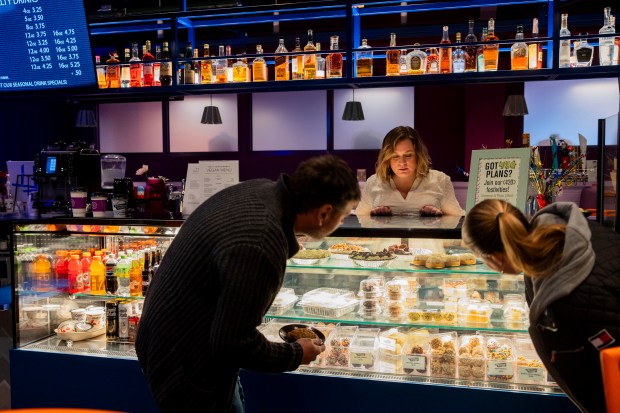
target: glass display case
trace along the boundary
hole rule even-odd
[[[527,336],[527,310],[522,275],[499,274],[491,270],[461,244],[460,237],[461,217],[349,217],[331,236],[322,240],[300,239],[303,249],[289,260],[283,285],[260,329],[269,340],[280,341],[279,328],[290,323],[305,324],[324,332],[327,349],[312,363],[297,370],[300,375],[361,377],[379,381],[415,382],[486,389],[490,388],[540,394],[563,394],[550,379],[532,349]],[[76,355],[136,359],[133,343],[144,297],[136,287],[138,270],[145,289],[153,274],[152,269],[177,233],[183,221],[100,220],[67,218],[15,224],[13,235],[15,275],[16,343],[18,349],[46,353],[66,353]],[[104,279],[90,265],[90,274],[82,262],[87,255],[98,256],[121,257],[113,269],[108,262]],[[67,253],[82,260],[79,268],[63,269]],[[136,258],[128,265],[120,262],[128,257]]]

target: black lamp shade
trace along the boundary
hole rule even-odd
[[[342,120],[347,121],[360,121],[365,119],[362,107],[361,102],[355,101],[346,102],[345,108],[342,116]]]
[[[94,111],[86,109],[81,109],[83,110],[79,110],[76,118],[75,127],[83,127],[94,128],[98,126]]]
[[[222,124],[222,121],[218,106],[206,106],[204,109],[201,122],[203,124]]]
[[[503,116],[522,116],[528,114],[528,110],[527,105],[525,99],[523,95],[509,95],[506,100],[504,109]]]

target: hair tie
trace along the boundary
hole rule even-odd
[[[500,217],[505,213],[503,212],[499,212],[496,216],[496,221],[499,226],[499,221]]]

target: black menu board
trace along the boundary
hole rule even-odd
[[[0,38],[2,42],[0,49],[0,93],[7,91],[34,90],[96,86],[96,80],[83,1],[78,0],[0,0]]]

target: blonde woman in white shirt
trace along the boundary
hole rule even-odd
[[[415,214],[435,216],[448,215],[456,215],[461,216],[465,214],[457,201],[451,180],[445,173],[431,169],[431,160],[426,147],[417,131],[407,126],[398,126],[388,132],[383,141],[376,165],[376,173],[368,178],[365,184],[361,200],[356,210],[356,215],[406,215]]]

